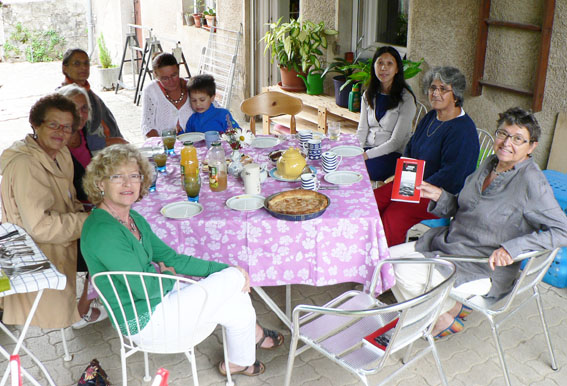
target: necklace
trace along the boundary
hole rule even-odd
[[[444,125],[445,121],[442,121],[430,134],[430,129],[434,121],[438,119],[433,119],[430,123],[428,127],[426,133],[428,138],[435,134],[438,129],[442,126]]]
[[[128,220],[126,221],[122,220],[109,206],[105,205],[105,206],[109,211],[112,216],[121,224],[131,231],[132,233],[136,234],[138,231],[137,227],[133,219],[129,214],[128,216]]]
[[[498,163],[494,164],[492,171],[496,176],[498,176],[502,174],[506,173],[512,170],[514,168],[512,167],[510,168],[499,172],[495,169],[497,169],[497,164]]]
[[[174,104],[176,104],[180,103],[183,99],[185,95],[185,93],[183,89],[181,89],[181,94],[179,98],[178,99],[174,99],[170,97],[167,91],[165,91],[166,98]]]

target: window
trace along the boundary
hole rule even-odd
[[[384,45],[391,45],[396,46],[403,55],[407,44],[407,36],[409,5],[410,0],[359,0],[353,2],[353,19],[353,50],[359,43],[362,50],[374,51],[376,47]]]

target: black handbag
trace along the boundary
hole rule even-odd
[[[99,363],[98,359],[93,359],[88,366],[87,366],[78,382],[78,386],[110,386],[111,384],[106,373],[102,368]]]

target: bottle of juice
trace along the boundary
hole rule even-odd
[[[211,191],[216,192],[224,191],[227,187],[227,169],[224,150],[219,141],[215,141],[212,145],[207,155],[208,160],[209,174],[209,186]]]
[[[181,155],[180,164],[182,185],[184,186],[185,175],[192,176],[196,176],[199,171],[199,167],[196,149],[191,141],[186,141],[182,150],[181,151]]]

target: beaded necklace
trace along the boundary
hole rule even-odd
[[[497,163],[493,165],[492,172],[497,176],[501,175],[502,174],[506,173],[512,170],[514,168],[512,167],[510,168],[499,172],[495,169],[497,169]]]
[[[178,99],[174,99],[170,97],[167,91],[165,91],[166,98],[174,104],[176,104],[180,103],[183,99],[185,95],[185,93],[182,88],[181,90],[181,94],[179,98]]]
[[[110,213],[117,221],[128,229],[134,234],[138,233],[141,237],[141,233],[139,233],[138,229],[133,219],[129,214],[128,216],[128,220],[127,222],[121,219],[109,206],[105,205]]]

